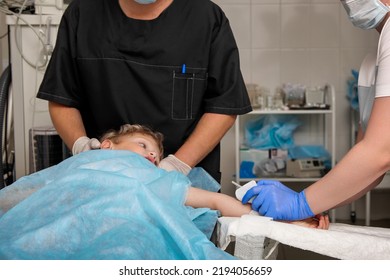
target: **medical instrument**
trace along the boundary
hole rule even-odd
[[[232,182],[237,188],[235,192],[235,195],[238,200],[242,201],[242,199],[247,191],[253,187],[257,185],[255,181],[253,180],[251,180],[251,181],[242,186],[237,183],[233,181]],[[249,200],[248,203],[252,203],[253,199],[253,198]]]
[[[317,177],[321,177],[324,169],[325,169],[324,163],[322,160],[318,159],[313,159],[307,158],[309,159],[291,159],[287,160],[286,169],[286,175],[289,176],[299,178]]]
[[[263,216],[271,217],[276,220],[300,220],[315,216],[310,207],[306,199],[304,190],[299,193],[289,188],[278,181],[268,180],[261,180],[257,182],[257,186],[248,190],[241,201],[245,204],[253,197],[255,197],[252,202],[252,209],[259,212]],[[267,203],[263,203],[267,199]]]

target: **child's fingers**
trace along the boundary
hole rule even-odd
[[[324,218],[326,226],[326,229],[329,229],[330,223],[329,216],[327,215],[325,215]]]
[[[325,216],[318,214],[320,215],[316,215],[314,219],[318,221],[318,225],[317,228],[320,229],[328,229],[329,227],[329,218],[326,214]]]
[[[318,221],[318,224],[317,228],[319,229],[323,229],[324,223],[324,221],[322,217],[320,216],[318,217],[316,217]]]
[[[329,227],[329,216],[327,215],[321,215],[321,216],[319,220],[319,228],[322,229],[326,229],[326,231]]]

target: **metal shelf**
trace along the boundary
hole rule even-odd
[[[262,179],[277,180],[282,182],[301,183],[308,182],[306,183],[315,182],[321,178],[307,178],[279,177],[250,178],[240,178],[240,166],[241,162],[240,155],[240,148],[242,147],[243,137],[242,125],[249,119],[254,117],[256,115],[288,115],[315,116],[315,118],[304,117],[309,121],[316,118],[320,118],[323,123],[321,132],[322,142],[331,155],[331,168],[335,166],[336,159],[335,150],[336,142],[335,123],[336,125],[335,114],[335,97],[334,86],[327,84],[325,87],[327,98],[327,104],[329,105],[329,109],[305,109],[283,110],[262,110],[256,109],[245,115],[237,117],[235,125],[235,153],[236,159],[235,166],[236,176],[235,181],[241,185],[252,180],[256,181]],[[331,210],[331,220],[335,222],[335,210]],[[308,127],[313,130],[318,129],[317,127]]]
[[[244,183],[254,180],[275,180],[283,182],[314,182],[322,178],[317,177],[313,178],[312,177],[304,178],[286,177],[265,177],[261,178],[241,178],[240,177],[239,182]]]

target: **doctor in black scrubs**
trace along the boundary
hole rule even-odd
[[[49,101],[49,111],[54,125],[66,145],[71,148],[74,154],[90,149],[99,148],[100,144],[96,139],[108,129],[117,128],[125,123],[137,123],[145,125],[164,133],[166,157],[159,166],[168,170],[177,170],[187,174],[193,166],[201,166],[220,182],[220,140],[233,124],[237,115],[251,112],[251,106],[239,66],[239,52],[228,21],[222,10],[210,0],[73,0],[63,15],[59,29],[55,48],[38,93],[38,97]]]

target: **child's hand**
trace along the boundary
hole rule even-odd
[[[326,230],[329,229],[329,224],[330,224],[328,215],[323,215],[319,214],[312,218],[303,219],[305,220],[296,221],[290,222],[293,224],[311,228],[324,229]]]
[[[318,225],[317,228],[319,229],[323,229],[328,230],[329,228],[330,223],[329,218],[329,216],[328,215],[317,215],[316,218],[318,219]],[[318,218],[317,217],[318,216]]]

